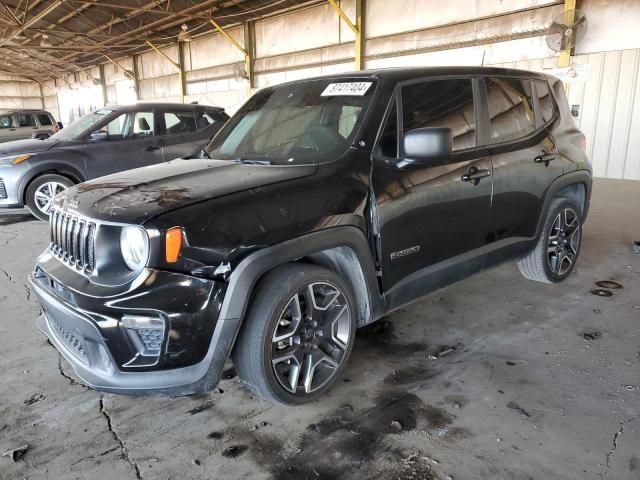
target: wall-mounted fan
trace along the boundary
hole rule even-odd
[[[587,26],[587,20],[585,14],[579,10],[565,11],[563,15],[556,18],[549,27],[546,36],[546,43],[551,50],[558,52],[564,50],[568,50],[573,49],[576,45],[583,37],[586,32]]]
[[[233,67],[233,76],[236,81],[240,82],[244,80],[248,79],[248,76],[244,63],[236,63]]]

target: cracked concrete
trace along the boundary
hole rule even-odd
[[[308,406],[289,408],[264,403],[242,389],[237,378],[225,379],[214,392],[194,397],[171,398],[163,397],[131,398],[98,393],[80,384],[66,361],[49,345],[34,323],[40,309],[25,282],[37,254],[47,246],[47,224],[32,221],[22,212],[0,212],[0,278],[0,451],[28,443],[30,447],[19,462],[0,457],[0,479],[207,479],[216,478],[277,479],[482,479],[639,480],[640,468],[640,256],[631,254],[631,241],[640,239],[640,182],[596,181],[591,216],[585,228],[583,251],[575,273],[561,285],[542,285],[523,280],[513,264],[504,265],[449,287],[399,311],[373,328],[359,332],[349,366],[335,388],[320,400]],[[607,299],[590,294],[598,280],[615,280],[624,286]]]
[[[144,480],[141,474],[139,465],[131,459],[129,452],[124,442],[120,437],[119,432],[112,426],[112,418],[105,407],[104,400],[104,395],[99,395],[99,406],[100,412],[106,420],[108,429],[112,434],[115,441],[117,442],[121,452],[122,457],[133,469],[138,480]]]

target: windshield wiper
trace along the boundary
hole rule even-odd
[[[272,162],[268,160],[248,159],[241,158],[237,158],[232,160],[234,161],[234,162],[242,164],[257,165],[270,165],[273,163]]]
[[[202,149],[200,153],[202,157],[203,158],[207,159],[211,159],[211,158],[208,154],[205,149]]]

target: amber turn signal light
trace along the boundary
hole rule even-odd
[[[183,229],[180,227],[173,227],[168,229],[165,236],[165,258],[167,263],[175,263],[178,259],[181,251],[183,239]]]

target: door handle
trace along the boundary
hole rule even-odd
[[[490,170],[486,169],[479,169],[475,166],[471,166],[466,174],[461,175],[461,180],[464,182],[468,182],[474,185],[478,185],[481,179],[490,176],[491,174]]]
[[[537,163],[544,163],[546,168],[547,166],[548,168],[549,163],[557,158],[556,154],[552,154],[545,152],[547,151],[542,150],[540,154],[534,158],[534,162]]]
[[[154,145],[150,145],[152,146],[148,146],[143,150],[149,152],[157,150],[161,148],[160,146]]]

